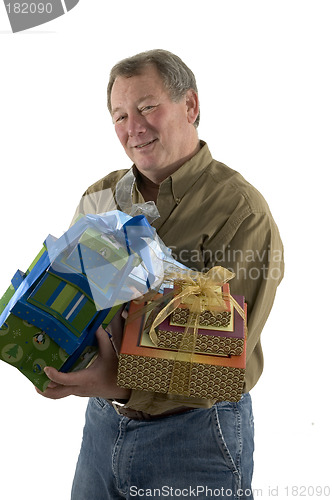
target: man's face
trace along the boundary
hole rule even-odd
[[[116,77],[111,93],[111,104],[113,121],[117,135],[128,156],[135,164],[139,171],[155,182],[160,182],[173,172],[184,163],[197,147],[198,141],[197,132],[193,125],[197,115],[196,111],[193,112],[194,100],[198,106],[197,96],[193,91],[189,91],[178,103],[171,100],[160,76],[153,65],[148,65],[140,75],[129,77]]]

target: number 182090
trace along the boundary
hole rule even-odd
[[[48,14],[52,13],[52,3],[43,3],[41,2],[37,3],[31,2],[33,3],[22,2],[24,3],[15,2],[14,4],[7,3],[6,6],[8,13],[21,14],[39,14],[48,13]]]

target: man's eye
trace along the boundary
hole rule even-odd
[[[118,123],[122,121],[125,117],[125,115],[122,115],[118,116],[116,119],[115,117],[114,123]]]
[[[145,106],[139,110],[143,113],[146,112],[147,112],[155,108],[157,106],[151,105],[147,105],[149,106]]]

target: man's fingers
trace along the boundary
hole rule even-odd
[[[81,370],[76,372],[66,373],[59,372],[59,371],[52,367],[45,367],[44,371],[49,379],[57,384],[64,386],[75,386],[83,384],[86,382],[86,374],[85,370]]]
[[[104,359],[108,360],[112,360],[114,357],[114,353],[115,353],[112,341],[111,340],[110,334],[109,334],[101,327],[99,327],[96,331],[96,337],[98,342],[99,354]]]
[[[58,384],[54,382],[50,381],[47,387],[47,388],[52,389],[56,388],[56,386],[57,388],[59,384]]]
[[[99,348],[106,347],[110,348],[109,347],[111,343],[110,338],[110,334],[109,334],[100,326],[95,332],[98,343]]]
[[[36,388],[37,392],[41,395],[49,399],[59,399],[64,398],[70,395],[75,395],[73,392],[73,388],[68,386],[65,386],[55,385],[55,387],[50,389],[49,385],[46,390],[43,392]]]
[[[70,395],[81,396],[92,396],[101,395],[101,397],[107,396],[118,389],[116,382],[117,365],[118,359],[109,336],[101,326],[96,333],[99,350],[99,355],[94,362],[89,368],[68,373],[61,372],[50,366],[44,368],[44,372],[48,377],[50,381],[47,388],[44,392],[37,390],[37,392],[47,398],[54,399],[60,399]]]

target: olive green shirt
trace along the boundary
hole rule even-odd
[[[260,339],[261,333],[272,307],[277,287],[283,276],[283,247],[277,227],[266,202],[262,195],[237,172],[212,158],[207,145],[201,140],[201,150],[160,185],[157,206],[160,216],[152,224],[164,242],[172,251],[174,257],[188,267],[200,271],[205,271],[218,264],[236,273],[236,277],[231,280],[230,287],[232,295],[244,295],[248,306],[248,329],[246,370],[244,392],[248,392],[257,382],[263,370],[263,356]],[[160,413],[178,406],[209,407],[216,401],[134,390],[126,406],[152,414]],[[127,170],[122,170],[111,173],[88,188],[84,194],[76,213],[102,213],[117,208],[113,196],[117,182],[123,177]],[[134,184],[132,195],[133,203],[144,203],[143,197]],[[136,166],[133,170],[137,176]]]

